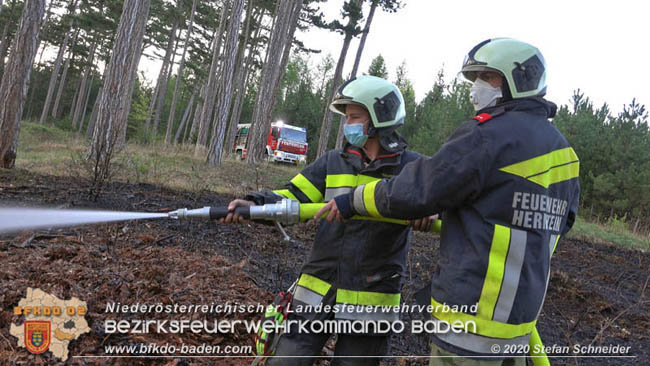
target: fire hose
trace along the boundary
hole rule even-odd
[[[174,219],[199,218],[210,219],[215,220],[226,217],[228,213],[234,212],[246,219],[254,220],[273,221],[288,225],[313,219],[315,215],[326,203],[311,203],[307,204],[288,199],[283,199],[275,203],[260,205],[236,207],[234,211],[230,211],[225,207],[205,207],[198,209],[180,209],[168,213],[168,217]],[[404,225],[408,225],[407,220],[403,220],[388,218],[380,218],[361,216],[354,216],[350,219],[357,220],[369,220]],[[439,233],[441,228],[441,220],[435,220],[430,231]]]

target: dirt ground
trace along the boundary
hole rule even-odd
[[[226,226],[204,221],[153,220],[87,226],[0,236],[0,365],[247,365],[251,358],[71,358],[61,363],[49,353],[34,355],[16,345],[16,338],[9,334],[9,323],[22,324],[23,318],[12,314],[12,309],[25,294],[27,287],[39,288],[62,299],[76,297],[88,303],[87,320],[92,331],[69,343],[70,355],[105,355],[106,345],[172,344],[229,346],[254,345],[253,337],[240,326],[236,331],[216,334],[105,334],[105,319],[136,320],[139,314],[106,314],[106,304],[110,302],[158,304],[267,304],[275,293],[288,287],[294,280],[310,248],[317,223],[297,224],[287,230],[293,241],[285,241],[273,225]],[[650,363],[650,254],[606,245],[563,239],[553,259],[551,279],[545,304],[537,325],[545,345],[563,347],[616,345],[630,347],[627,358],[607,358],[601,353],[590,354],[597,357],[576,357],[569,351],[551,359],[552,365],[645,365]],[[0,170],[0,205],[41,206],[64,208],[94,208],[112,210],[164,212],[183,207],[194,208],[210,205],[225,205],[232,197],[218,196],[210,192],[181,192],[145,184],[111,184],[96,202],[87,198],[87,189],[74,179],[37,175],[24,170]],[[431,273],[436,269],[437,239],[429,234],[416,233],[413,237],[403,294],[406,303],[415,303],[414,293],[428,282]],[[429,350],[427,337],[406,332],[391,337],[392,356],[426,356]],[[182,319],[223,319],[257,320],[258,312],[174,315]],[[383,365],[426,365],[427,360],[415,357],[385,358]],[[149,319],[170,319],[170,314],[144,314]],[[401,319],[407,322],[419,314],[405,314]],[[328,365],[326,354],[319,364]]]

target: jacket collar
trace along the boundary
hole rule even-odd
[[[359,148],[348,143],[347,142],[341,153],[342,158],[355,167],[359,172],[369,172],[381,170],[383,168],[389,166],[398,166],[401,162],[402,154],[404,150],[394,151],[388,151],[382,147],[378,156],[374,161],[370,161],[363,150],[364,149]]]
[[[490,114],[492,117],[510,111],[524,111],[535,114],[543,115],[547,118],[552,118],[556,115],[557,105],[540,97],[529,97],[527,98],[521,98],[515,99],[502,103],[495,105],[497,106],[490,107],[477,111],[477,115],[484,113]]]

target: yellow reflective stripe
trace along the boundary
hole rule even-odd
[[[329,283],[309,274],[303,273],[298,281],[298,285],[302,286],[323,296],[328,292],[331,286]]]
[[[313,203],[322,202],[323,198],[322,194],[306,177],[301,174],[297,174],[290,182],[295,186],[313,202]]]
[[[449,306],[438,303],[435,299],[431,298],[431,304],[433,308],[432,315],[438,319],[446,322],[454,326],[461,323],[466,326],[466,330],[473,329],[476,324],[476,334],[483,336],[495,338],[509,339],[527,335],[531,333],[535,326],[536,321],[532,321],[527,323],[515,324],[511,324],[485,319],[481,317],[460,312],[454,312],[449,309]]]
[[[555,251],[560,238],[560,235],[557,235],[554,245],[552,249],[551,256]]]
[[[552,184],[575,178],[579,176],[579,160],[575,152],[571,147],[567,147],[546,154],[504,167],[499,170],[522,177],[527,179],[546,188]]]
[[[294,200],[299,201],[297,197],[287,189],[284,189],[280,190],[274,190],[273,192],[287,198]]]
[[[546,353],[545,354],[543,343],[539,334],[536,328],[534,326],[529,342],[530,356],[533,362],[533,366],[550,366],[550,362]]]
[[[579,176],[579,162],[575,162],[562,166],[553,168],[545,173],[527,178],[530,180],[546,188],[553,184],[568,180]]]
[[[326,187],[330,188],[339,187],[355,187],[360,185],[369,183],[381,179],[381,178],[372,177],[363,175],[343,174],[336,174],[332,175],[327,175],[326,180]]]
[[[495,225],[494,232],[490,249],[488,265],[487,271],[478,304],[477,316],[484,319],[492,320],[495,308],[501,288],[502,283],[505,270],[505,264],[510,242],[510,229],[504,226],[499,225]]]
[[[399,306],[401,297],[400,293],[394,293],[396,294],[374,292],[358,291],[342,289],[337,289],[336,302],[342,304],[359,305],[382,306]]]
[[[365,206],[366,210],[370,216],[375,217],[382,217],[378,211],[375,202],[375,197],[374,195],[375,187],[379,181],[375,181],[367,184],[363,187],[363,199]]]

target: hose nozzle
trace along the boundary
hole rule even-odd
[[[210,207],[204,207],[200,209],[195,209],[189,210],[186,208],[179,209],[168,213],[168,218],[173,219],[178,219],[195,218],[193,217],[200,218],[210,218]]]

